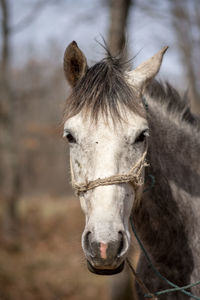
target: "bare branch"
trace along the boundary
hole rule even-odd
[[[35,5],[30,13],[16,24],[11,27],[10,30],[12,34],[18,33],[19,32],[27,28],[32,22],[36,20],[37,17],[41,14],[45,7],[49,4],[60,2],[61,1],[51,0],[38,0],[38,1]]]

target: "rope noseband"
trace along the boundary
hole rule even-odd
[[[95,188],[99,186],[112,185],[114,184],[131,183],[134,187],[136,189],[144,184],[144,178],[142,175],[143,168],[148,165],[145,160],[147,152],[146,148],[142,156],[138,162],[132,167],[128,174],[115,175],[108,177],[103,178],[99,178],[95,180],[86,182],[87,183],[78,183],[74,180],[74,176],[72,166],[71,167],[72,182],[72,186],[76,191],[78,195],[82,192],[86,192]],[[71,166],[71,161],[70,164]]]

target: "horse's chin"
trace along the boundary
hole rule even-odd
[[[88,270],[93,273],[99,275],[114,275],[119,273],[123,270],[124,266],[124,262],[121,263],[117,268],[113,269],[103,269],[95,268],[87,259],[87,262]]]

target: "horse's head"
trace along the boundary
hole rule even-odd
[[[64,135],[69,142],[72,178],[72,182],[79,194],[80,202],[86,218],[86,223],[82,238],[82,245],[90,271],[100,274],[113,274],[121,271],[130,245],[129,220],[132,209],[141,197],[143,186],[144,168],[144,158],[147,148],[148,126],[145,110],[142,101],[142,91],[146,83],[156,75],[160,67],[165,48],[132,72],[123,72],[121,61],[110,56],[88,69],[86,58],[74,41],[66,49],[64,60],[64,68],[66,77],[72,88],[72,93],[67,101],[65,116]]]

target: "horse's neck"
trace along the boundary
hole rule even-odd
[[[170,115],[163,107],[162,103],[157,103],[148,96],[147,102],[149,107],[148,111],[150,131],[150,139],[148,158],[150,163],[150,167],[146,169],[146,175],[147,189],[151,182],[149,175],[155,176],[155,185],[145,193],[144,193],[140,208],[135,212],[134,216],[137,229],[140,236],[154,260],[162,269],[167,275],[171,274],[171,278],[177,281],[189,281],[188,274],[192,273],[196,258],[200,253],[200,241],[198,231],[200,227],[200,190],[200,168],[197,160],[200,152],[200,143],[197,137],[197,131],[191,133],[191,129],[190,125],[180,121],[178,117]],[[183,274],[187,274],[185,278],[183,280]]]

